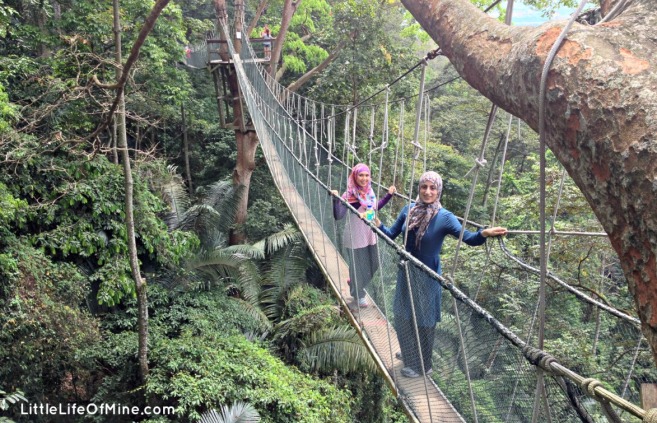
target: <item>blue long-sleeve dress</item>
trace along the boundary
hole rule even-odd
[[[458,238],[462,228],[461,224],[453,213],[442,207],[430,222],[426,232],[420,243],[419,249],[415,248],[416,230],[409,231],[406,246],[407,251],[437,273],[442,274],[440,255],[444,239],[448,234]],[[427,327],[432,326],[441,320],[441,287],[439,283],[428,277],[417,277],[412,280],[416,286],[412,286],[415,292],[414,299],[422,299],[415,301],[416,312],[419,326]],[[394,303],[394,315],[410,319],[411,312],[407,285],[404,272],[399,271]],[[400,213],[393,225],[388,228],[382,224],[379,229],[392,239],[405,232],[409,206],[406,206]],[[463,240],[467,245],[476,246],[484,244],[486,240],[481,231],[473,232],[465,230]]]
[[[393,307],[394,315],[394,322],[405,366],[409,367],[421,375],[423,362],[425,372],[432,368],[432,350],[436,323],[441,320],[441,310],[442,288],[439,283],[420,270],[409,265],[409,270],[418,331],[416,336],[412,319],[412,311],[408,286],[403,267],[398,273]],[[406,246],[407,251],[437,273],[442,274],[440,255],[444,239],[448,235],[459,237],[462,227],[455,215],[442,207],[431,220],[418,248],[415,248],[416,230],[409,230]],[[389,227],[382,225],[378,228],[392,239],[405,232],[409,206],[406,206],[400,213],[393,225]],[[465,243],[472,246],[483,245],[486,240],[481,231],[473,232],[466,230],[463,237]],[[420,349],[423,354],[420,360]],[[420,344],[416,343],[419,337]]]

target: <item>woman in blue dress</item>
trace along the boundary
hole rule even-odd
[[[436,324],[441,320],[441,303],[442,289],[439,283],[421,271],[411,276],[411,286],[413,302],[415,309],[418,332],[416,337],[412,317],[411,300],[405,270],[401,269],[398,275],[393,306],[394,314],[394,324],[401,350],[401,355],[405,366],[401,372],[404,377],[418,377],[432,372],[432,351]],[[422,174],[419,183],[419,194],[417,200],[402,210],[394,223],[389,228],[377,222],[379,229],[392,239],[406,232],[406,223],[409,228],[405,247],[407,251],[438,274],[442,273],[440,255],[444,239],[448,235],[459,237],[462,227],[456,216],[441,206],[440,199],[443,186],[441,176],[432,171]],[[499,236],[507,234],[507,228],[495,227],[473,232],[465,230],[462,241],[471,246],[477,246],[485,243],[487,237]],[[419,348],[417,341],[418,336],[420,341]]]

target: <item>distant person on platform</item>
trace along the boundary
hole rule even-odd
[[[262,38],[265,40],[263,44],[264,48],[264,55],[266,60],[270,60],[271,58],[272,39],[271,32],[268,26],[266,24],[262,33]]]
[[[405,362],[401,374],[406,377],[413,378],[432,374],[432,354],[436,324],[441,320],[441,309],[442,287],[438,282],[423,272],[410,272],[410,293],[405,270],[399,269],[393,305],[394,315],[394,324],[401,350],[396,356]],[[375,223],[383,233],[392,239],[405,232],[408,224],[408,234],[405,247],[409,253],[438,274],[442,274],[440,258],[443,242],[447,234],[459,239],[462,226],[455,216],[441,205],[440,198],[443,187],[442,178],[435,172],[430,171],[423,174],[419,181],[419,194],[417,200],[403,208],[393,225],[388,228],[375,219]],[[474,246],[485,244],[487,237],[501,236],[507,234],[507,229],[502,227],[493,227],[473,232],[465,230],[462,241],[469,245]],[[413,321],[411,297],[414,305],[416,326]]]
[[[188,66],[190,64],[191,54],[191,49],[188,44],[185,47],[185,61]]]

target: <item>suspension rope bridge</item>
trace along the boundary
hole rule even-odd
[[[637,319],[574,288],[550,271],[546,277],[587,307],[595,308],[593,356],[602,342],[609,342],[619,355],[632,357],[622,388],[603,384],[598,380],[581,376],[545,351],[532,347],[531,341],[538,308],[526,314],[533,315],[524,341],[483,307],[494,309],[500,305],[480,296],[481,272],[473,300],[456,286],[455,279],[464,277],[458,256],[460,238],[447,276],[438,275],[373,226],[372,230],[378,236],[376,264],[378,269],[366,293],[372,307],[362,308],[352,299],[347,281],[349,264],[355,265],[351,250],[345,248],[345,236],[351,236],[350,219],[334,220],[331,189],[344,185],[347,173],[355,161],[379,156],[378,173],[383,174],[385,153],[393,167],[392,181],[405,180],[410,170],[403,171],[404,157],[410,153],[414,158],[410,173],[414,176],[416,159],[426,168],[430,110],[428,98],[422,99],[424,76],[416,108],[415,131],[411,152],[403,151],[405,101],[397,102],[400,117],[393,158],[387,148],[390,144],[388,86],[385,91],[384,115],[380,143],[376,146],[375,127],[376,104],[363,104],[359,107],[321,104],[286,90],[267,73],[246,36],[238,53],[228,36],[225,41],[249,114],[248,121],[255,129],[272,176],[305,239],[343,308],[413,421],[426,422],[515,422],[536,421],[535,397],[539,405],[541,421],[595,421],[603,417],[611,421],[636,421],[657,422],[657,409],[645,410],[638,406],[637,381],[633,376],[636,364],[650,356]],[[403,377],[400,372],[404,364],[397,354],[400,350],[394,322],[392,299],[399,269],[406,275],[405,281],[413,289],[420,289],[417,281],[430,278],[443,289],[442,303],[443,317],[436,330],[436,338],[431,358],[432,370],[418,378]],[[203,46],[193,50],[187,64],[191,67],[213,66],[212,50]],[[468,214],[479,169],[485,165],[485,141],[472,169],[473,182],[463,222],[470,224]],[[521,261],[499,240],[501,255],[528,272],[540,274],[541,270]],[[368,152],[359,152],[363,145],[357,141],[360,108],[361,122],[369,119]],[[602,236],[599,232],[557,231],[553,220],[550,236],[573,235]],[[481,259],[486,269],[491,260],[493,242],[489,242]],[[542,379],[542,394],[536,398],[540,369],[552,377]],[[407,204],[412,196],[414,180],[411,175],[409,194],[397,196]],[[424,120],[424,146],[419,144],[422,116]],[[504,163],[512,118],[500,163]],[[650,374],[655,379],[654,369],[641,369],[643,376]],[[494,116],[492,112],[485,136],[486,141]],[[344,202],[350,213],[356,216],[357,211]],[[337,129],[342,123],[345,129],[341,138]],[[536,231],[509,231],[518,234],[530,234]],[[411,297],[420,298],[427,293],[416,292]],[[223,34],[229,34],[229,29],[223,21]],[[615,363],[600,363],[611,369]],[[377,192],[383,187],[379,178]]]

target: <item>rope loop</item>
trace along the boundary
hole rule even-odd
[[[551,370],[552,369],[551,365],[557,361],[555,357],[547,353],[545,353],[541,358],[540,362],[540,366],[545,369],[547,370]]]
[[[652,408],[648,410],[647,410],[644,416],[642,421],[648,423],[657,423],[657,408]]]
[[[598,380],[593,378],[585,378],[581,383],[581,388],[584,390],[592,397],[600,400],[602,398],[599,398],[595,391],[596,386],[597,387],[601,387],[602,383]]]

